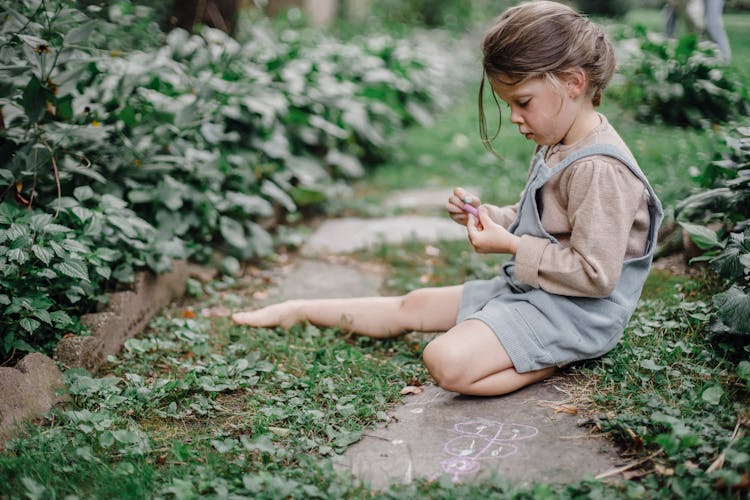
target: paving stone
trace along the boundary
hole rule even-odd
[[[404,209],[421,209],[444,210],[453,189],[452,187],[440,187],[438,188],[412,189],[399,190],[392,193],[385,200],[384,205],[390,207],[396,207]],[[469,192],[476,193],[477,196],[481,196],[481,189],[474,187],[465,187]]]
[[[334,461],[339,470],[348,469],[368,486],[379,489],[398,483],[408,483],[417,478],[434,479],[446,474],[455,482],[478,482],[495,472],[514,484],[528,484],[534,482],[570,482],[609,471],[618,465],[617,455],[608,441],[592,435],[584,428],[579,426],[577,416],[556,410],[567,397],[550,383],[538,383],[506,396],[488,398],[470,397],[444,391],[436,386],[427,386],[422,393],[406,397],[405,403],[393,410],[389,424],[369,432]]]
[[[328,220],[321,224],[304,245],[301,251],[306,256],[336,253],[348,253],[376,246],[382,243],[397,244],[413,239],[417,239],[425,242],[434,242],[440,240],[455,240],[466,239],[466,228],[445,217],[409,216],[367,219],[363,218],[345,218]]]
[[[263,303],[271,303],[285,300],[303,298],[328,298],[374,296],[379,295],[379,291],[382,284],[382,275],[378,272],[353,264],[332,263],[320,260],[300,259],[277,287],[269,291],[269,296]]]

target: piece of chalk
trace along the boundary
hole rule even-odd
[[[468,212],[472,214],[476,217],[478,216],[478,212],[476,208],[474,206],[467,203],[466,202],[463,206],[463,209]]]

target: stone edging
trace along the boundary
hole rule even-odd
[[[94,371],[106,361],[107,356],[117,354],[126,340],[140,333],[154,315],[173,301],[184,295],[186,281],[190,271],[187,261],[175,261],[171,272],[159,275],[144,272],[137,274],[132,291],[117,292],[110,295],[110,303],[105,311],[81,316],[81,322],[90,328],[91,335],[63,338],[56,347],[54,358],[68,368],[80,367]],[[53,360],[41,353],[32,353],[20,360],[14,368],[0,367],[0,444],[12,434],[25,420],[43,415],[56,404],[65,400],[59,389],[63,388],[61,371]]]

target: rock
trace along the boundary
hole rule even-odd
[[[58,403],[66,399],[63,393],[62,375],[60,370],[52,359],[40,353],[32,353],[21,359],[14,368],[0,367],[0,440],[9,437],[26,420],[42,416]]]

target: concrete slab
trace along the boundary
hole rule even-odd
[[[444,210],[448,200],[454,187],[437,187],[435,188],[411,189],[398,190],[392,193],[386,199],[384,204],[389,207],[396,207],[404,209],[411,209],[422,210],[426,209],[435,210]],[[481,190],[476,187],[465,187],[469,192],[476,193],[477,196],[481,196]]]
[[[326,298],[349,297],[376,296],[380,294],[379,290],[382,284],[382,275],[375,271],[351,264],[340,264],[318,260],[300,259],[283,279],[277,288],[270,290],[267,302],[304,298]]]
[[[548,383],[540,383],[506,396],[490,398],[469,397],[447,392],[435,386],[426,386],[421,394],[406,397],[406,402],[393,411],[388,425],[370,432],[334,460],[337,467],[349,470],[366,484],[378,490],[397,483],[408,483],[417,477],[431,479],[447,474],[455,482],[479,481],[495,472],[515,484],[529,484],[533,482],[567,482],[608,471],[617,466],[617,456],[608,441],[590,434],[577,425],[577,416],[554,410],[566,400],[566,395]]]
[[[400,217],[364,219],[365,218],[351,218],[333,219],[325,221],[308,240],[302,248],[301,253],[308,256],[336,253],[349,253],[376,246],[382,243],[397,244],[416,238],[421,241],[430,242],[441,240],[455,240],[466,239],[466,228],[454,222],[447,217],[404,216]]]

